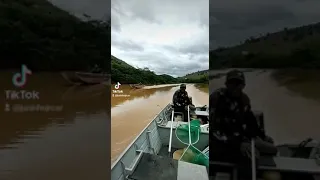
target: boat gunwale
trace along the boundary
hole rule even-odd
[[[170,129],[170,127],[159,125],[159,129],[160,128]],[[200,134],[209,134],[209,130],[208,132],[200,131]],[[186,123],[183,123],[179,122],[182,124],[187,125],[187,121]],[[176,129],[178,127],[173,127],[173,129]]]
[[[141,136],[150,125],[155,121],[156,117],[162,113],[169,105],[170,107],[170,102],[169,104],[164,107],[166,108],[164,108],[156,114],[152,120],[152,121],[149,122],[145,127],[136,137],[126,148],[119,156],[114,162],[111,167],[111,170],[117,165],[124,156],[126,153],[134,144]]]

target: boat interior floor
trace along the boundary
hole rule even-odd
[[[172,158],[173,157],[172,154],[177,150],[179,149],[177,148],[173,148],[172,146],[171,150],[171,154],[169,156],[168,148],[169,148],[167,144],[166,146],[162,146],[158,153],[159,156],[168,157]]]
[[[206,167],[204,166],[189,163],[172,159],[172,158],[160,156],[148,153],[143,153],[139,163],[132,174],[128,178],[132,180],[164,180],[162,179],[169,180],[209,180],[208,172]]]

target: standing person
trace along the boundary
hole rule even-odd
[[[181,84],[179,89],[174,93],[173,98],[173,106],[175,111],[178,112],[182,112],[184,116],[184,121],[186,122],[188,121],[187,108],[188,105],[192,105],[191,101],[186,90],[186,86],[185,84]]]

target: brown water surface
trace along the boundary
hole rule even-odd
[[[110,100],[110,92],[106,85],[82,86],[69,86],[66,82],[58,73],[35,73],[29,77],[26,86],[21,89],[13,86],[11,79],[14,72],[1,72],[0,87],[3,94],[0,103],[2,107],[0,114],[0,180],[35,180],[39,179],[52,180],[70,180],[107,179],[111,176],[107,173],[110,166],[110,129],[110,123],[109,119],[110,111],[108,104]],[[22,90],[39,92],[39,99],[27,99],[13,100],[7,98],[5,90],[13,90],[18,91]],[[18,104],[29,106],[49,106],[56,107],[54,111],[49,112],[42,109],[41,112],[34,109],[29,109],[29,112],[16,112],[20,109],[14,108]]]

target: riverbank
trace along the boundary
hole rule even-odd
[[[162,85],[152,85],[143,87],[142,89],[152,89],[156,88],[171,87],[178,86],[181,84],[164,84]]]

